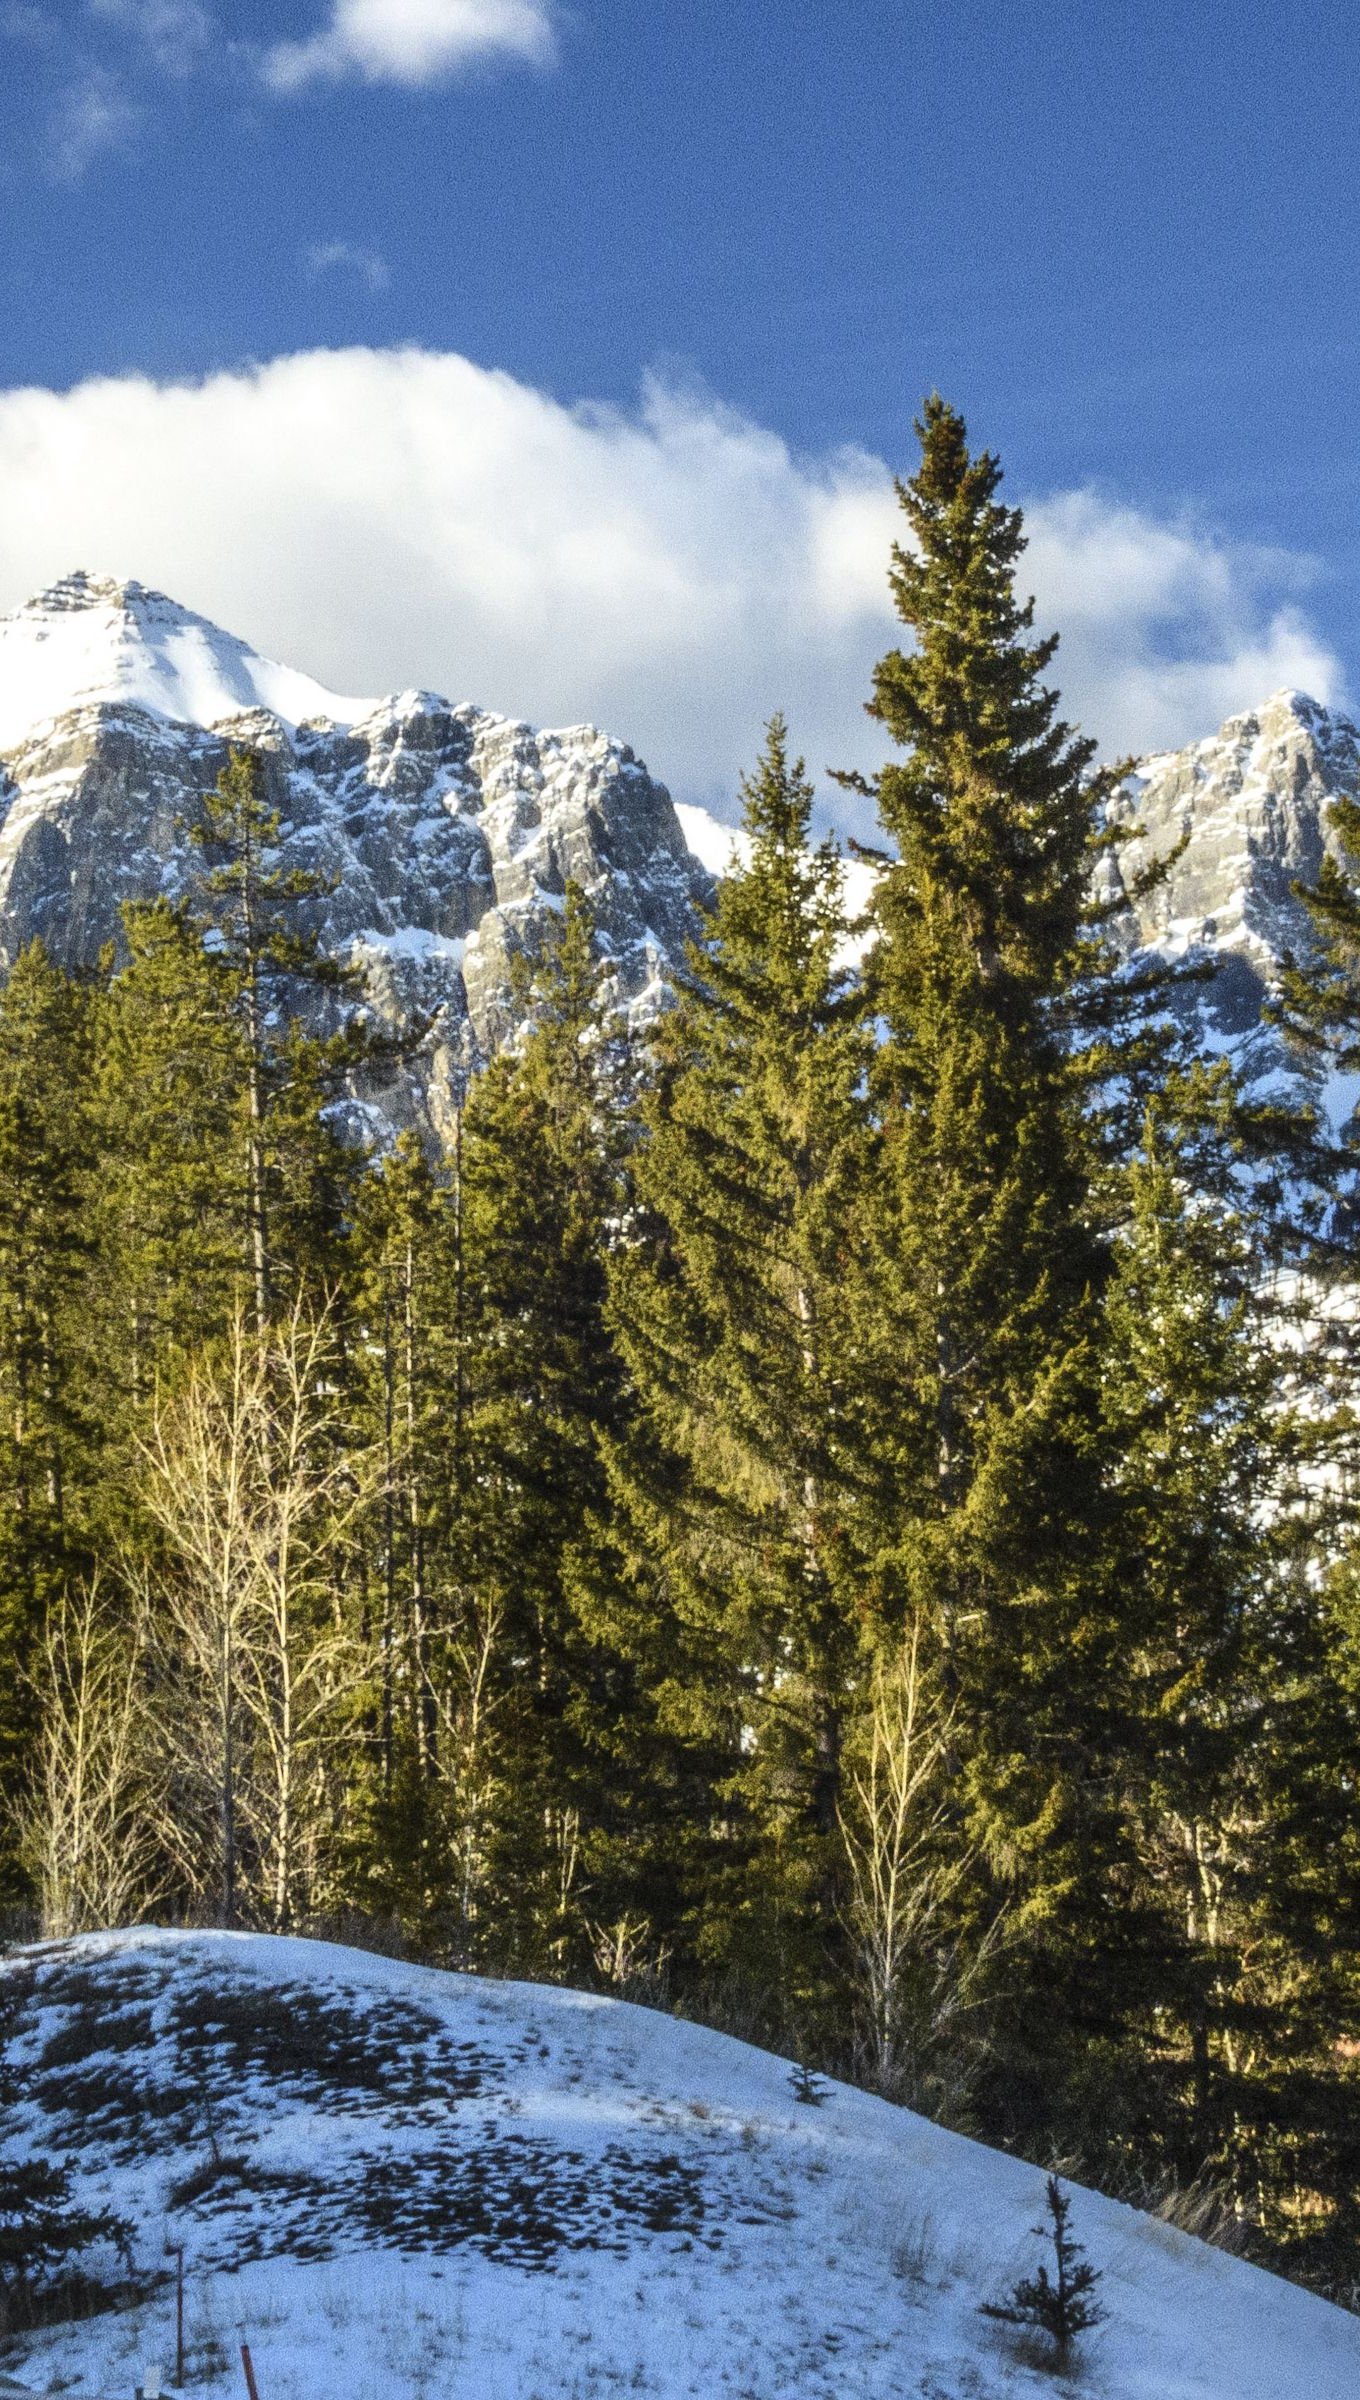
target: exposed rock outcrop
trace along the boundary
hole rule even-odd
[[[433,1009],[436,1020],[412,1067],[366,1098],[382,1123],[443,1122],[467,1078],[513,1031],[510,959],[536,946],[571,877],[591,898],[619,1004],[634,1017],[656,1007],[712,882],[687,845],[668,793],[623,744],[589,726],[546,732],[420,691],[375,702],[345,700],[272,663],[156,593],[76,575],[0,624],[0,964],[38,935],[63,962],[89,966],[119,933],[121,902],[179,890],[191,865],[187,834],[233,743],[251,743],[267,756],[287,862],[317,870],[331,888],[315,924],[328,947],[364,966],[373,1007],[394,1026]]]
[[[1260,1014],[1286,949],[1306,957],[1311,941],[1309,914],[1291,887],[1315,880],[1325,850],[1330,803],[1360,789],[1360,734],[1349,721],[1301,693],[1279,691],[1258,709],[1230,718],[1217,733],[1178,752],[1148,757],[1131,783],[1120,813],[1146,836],[1125,855],[1128,873],[1186,843],[1165,881],[1131,909],[1122,927],[1124,942],[1172,957],[1207,957],[1217,964],[1213,982],[1188,989],[1181,999],[1207,1052],[1231,1052],[1250,1083],[1301,1072]]]

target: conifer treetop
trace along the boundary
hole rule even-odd
[[[1034,601],[1016,596],[1015,569],[1025,546],[1022,513],[998,500],[1002,468],[990,452],[970,453],[963,417],[936,394],[916,426],[923,454],[915,477],[897,486],[911,538],[894,546],[890,585],[899,616],[916,636],[912,650],[893,649],[878,663],[868,710],[909,754],[883,768],[874,787],[881,815],[916,893],[924,879],[977,914],[979,960],[1049,984],[1078,944],[1099,832],[1098,804],[1122,777],[1122,769],[1091,774],[1097,744],[1060,718],[1058,694],[1042,680],[1058,646],[1056,635],[1033,639]]]

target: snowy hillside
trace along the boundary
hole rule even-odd
[[[597,2400],[609,2394],[692,2400],[993,2400],[1057,2389],[1007,2330],[977,2312],[1035,2265],[1043,2180],[1035,2170],[840,2085],[800,2102],[786,2063],[722,2036],[598,1997],[421,1971],[327,1945],[252,1937],[141,1933],[48,1946],[10,1959],[0,1976],[19,2100],[8,2117],[8,2147],[72,2157],[82,2200],[113,2206],[134,2222],[139,2266],[163,2273],[166,2238],[186,2246],[190,2384],[201,2392],[241,2390],[237,2344],[250,2342],[262,2400],[462,2400]],[[1069,2388],[1106,2400],[1352,2400],[1360,2387],[1360,2320],[1124,2207],[1077,2191],[1074,2230],[1101,2271],[1107,2322],[1083,2339]],[[141,2307],[11,2342],[1,2363],[39,2392],[131,2393],[146,2368],[174,2368],[174,2304],[168,2280]]]

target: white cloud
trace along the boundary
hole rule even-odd
[[[1063,629],[1055,675],[1097,731],[1107,754],[1177,746],[1285,685],[1301,688],[1327,703],[1346,700],[1340,664],[1307,621],[1299,600],[1310,578],[1310,562],[1296,554],[1228,544],[1192,521],[1166,522],[1084,490],[1040,501],[1025,514],[1029,545],[1023,573],[1040,597],[1045,621]]]
[[[139,123],[139,113],[127,95],[118,76],[93,63],[83,68],[60,96],[49,120],[45,149],[47,169],[59,182],[78,182],[98,157],[124,146]]]
[[[457,356],[361,350],[309,353],[189,386],[110,378],[61,394],[36,389],[0,394],[0,607],[10,607],[77,565],[135,576],[172,594],[337,690],[377,693],[416,683],[550,724],[594,719],[630,741],[684,799],[728,806],[769,714],[782,707],[810,764],[870,767],[884,756],[883,735],[861,712],[874,660],[898,633],[885,590],[888,548],[902,527],[884,465],[860,450],[799,458],[777,435],[699,394],[652,385],[637,412],[567,406]],[[1086,492],[1045,499],[1030,511],[1032,578],[1043,622],[1065,628],[1056,674],[1071,713],[1114,751],[1191,738],[1287,681],[1336,698],[1340,671],[1299,612],[1300,561],[1245,552]]]
[[[314,279],[332,271],[353,272],[374,292],[387,289],[391,280],[390,270],[386,261],[376,249],[342,240],[310,245],[305,255],[308,271]]]
[[[514,57],[540,66],[550,63],[555,53],[553,0],[332,0],[331,18],[309,39],[278,43],[265,55],[264,72],[274,91],[287,95],[311,83],[350,76],[413,88],[437,83],[495,56]]]
[[[91,16],[142,43],[157,69],[170,76],[180,79],[194,72],[206,57],[215,40],[216,28],[212,15],[198,0],[87,0]]]

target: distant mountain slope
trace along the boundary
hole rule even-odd
[[[669,795],[624,745],[589,726],[546,732],[420,691],[377,701],[341,699],[143,587],[74,575],[0,624],[0,965],[39,935],[61,960],[89,966],[116,932],[121,901],[179,889],[190,861],[185,831],[235,740],[265,751],[290,862],[316,869],[335,886],[318,922],[328,946],[364,965],[375,1004],[389,1021],[403,1022],[415,1009],[440,1011],[421,1061],[372,1098],[379,1121],[444,1120],[468,1073],[495,1050],[513,1027],[510,956],[535,944],[569,877],[582,882],[594,904],[622,1006],[646,1013],[678,963],[712,879],[689,851]]]
[[[697,910],[741,842],[700,807],[679,808],[626,746],[589,726],[547,732],[421,691],[375,700],[336,696],[157,593],[79,573],[0,622],[0,968],[37,934],[65,961],[89,965],[117,931],[121,900],[180,888],[189,862],[185,830],[233,741],[250,741],[266,752],[289,860],[317,869],[335,886],[317,925],[328,945],[365,966],[372,1002],[389,1023],[434,1009],[435,1025],[415,1065],[366,1095],[375,1131],[411,1120],[443,1125],[468,1076],[512,1033],[511,954],[535,946],[569,876],[583,882],[595,906],[621,1006],[637,1018],[655,1009],[684,955]],[[1212,959],[1216,978],[1181,998],[1203,1050],[1231,1054],[1257,1088],[1300,1071],[1261,1020],[1262,1001],[1284,947],[1306,948],[1309,925],[1290,883],[1317,873],[1331,799],[1360,787],[1360,737],[1349,721],[1296,692],[1282,692],[1185,750],[1145,759],[1120,809],[1148,838],[1129,852],[1130,869],[1190,838],[1168,881],[1123,919],[1125,946]],[[867,905],[873,870],[852,860],[846,886],[852,911]]]
[[[1315,881],[1327,838],[1327,813],[1335,798],[1360,791],[1360,734],[1349,720],[1296,691],[1284,690],[1194,745],[1142,761],[1120,812],[1146,835],[1126,853],[1130,875],[1150,859],[1167,858],[1184,836],[1187,844],[1164,883],[1138,903],[1122,926],[1125,943],[1173,958],[1204,958],[1218,967],[1212,983],[1188,990],[1182,1001],[1204,1052],[1232,1056],[1249,1084],[1259,1088],[1284,1076],[1297,1085],[1302,1071],[1261,1017],[1262,1004],[1286,949],[1306,956],[1311,942],[1310,920],[1291,885]],[[1356,1095],[1336,1093],[1348,1108]]]
[[[0,1971],[0,2001],[20,2100],[5,2118],[4,2145],[70,2156],[82,2198],[113,2206],[135,2221],[140,2266],[157,2270],[166,2238],[185,2243],[192,2389],[236,2391],[238,2340],[250,2341],[263,2400],[396,2400],[469,2394],[480,2400],[587,2400],[614,2393],[673,2400],[984,2400],[1054,2391],[1053,2378],[1021,2359],[1014,2336],[977,2313],[1036,2263],[1039,2172],[842,2085],[800,2104],[787,2062],[660,2014],[571,1992],[439,1974],[308,1941],[142,1932],[50,1946],[12,1956]],[[1360,2320],[1120,2205],[1077,2191],[1074,2229],[1101,2273],[1108,2323],[1084,2339],[1073,2388],[1104,2400],[1350,2400],[1360,2386]],[[52,2329],[8,2346],[2,2363],[41,2391],[131,2393],[144,2368],[173,2365],[173,2303],[168,2287],[136,2311]]]

